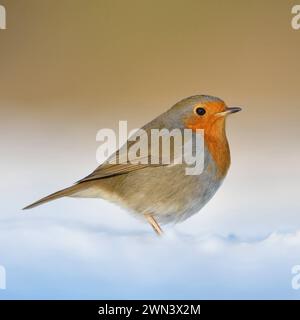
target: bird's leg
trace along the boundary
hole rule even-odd
[[[150,224],[156,233],[156,234],[160,236],[164,233],[163,232],[161,228],[153,216],[149,214],[146,214],[145,216],[147,220]]]

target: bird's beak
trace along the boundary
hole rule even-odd
[[[226,110],[217,114],[219,116],[226,116],[230,114],[238,112],[242,110],[240,107],[227,107]]]
[[[240,111],[243,109],[240,107],[227,107],[227,108],[226,112],[229,113],[235,113]]]

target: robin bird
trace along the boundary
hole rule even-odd
[[[190,129],[194,132],[198,129],[204,130],[204,166],[200,175],[185,175],[186,163],[167,165],[160,164],[153,165],[149,164],[117,163],[113,164],[105,162],[89,175],[70,187],[54,193],[24,208],[29,209],[49,201],[63,197],[100,198],[113,202],[142,218],[149,223],[157,234],[162,234],[161,224],[172,222],[176,223],[184,220],[196,213],[212,198],[222,183],[228,171],[230,164],[230,151],[225,130],[226,117],[230,114],[240,111],[240,107],[227,107],[224,101],[215,97],[204,95],[196,95],[181,100],[168,110],[141,128],[147,133],[152,129],[160,129],[165,128],[169,130],[176,128],[181,130]],[[115,159],[120,156],[121,147],[115,154]]]

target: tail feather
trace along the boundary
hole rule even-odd
[[[72,186],[56,192],[45,197],[23,208],[23,210],[25,210],[30,209],[45,203],[65,196],[69,196],[78,191],[79,188],[81,187],[80,184],[78,184],[73,186]]]

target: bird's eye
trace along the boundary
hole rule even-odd
[[[206,112],[206,110],[204,108],[200,107],[198,107],[198,109],[197,107],[195,111],[199,116],[203,116]]]

